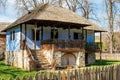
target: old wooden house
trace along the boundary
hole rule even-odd
[[[29,70],[33,70],[37,69],[37,70],[49,68],[54,67],[59,67],[57,68],[69,66],[76,67],[81,67],[86,65],[87,64],[93,64],[95,61],[95,52],[101,51],[97,43],[95,43],[95,32],[103,32],[104,30],[91,23],[91,22],[84,18],[71,11],[64,8],[57,7],[47,4],[41,4],[41,5],[23,16],[17,20],[9,26],[4,30],[6,33],[6,64]]]

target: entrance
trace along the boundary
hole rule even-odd
[[[66,53],[66,54],[62,56],[62,66],[75,65],[76,61],[76,59],[74,55],[69,53]]]
[[[85,53],[85,63],[87,66],[88,62],[88,53]]]

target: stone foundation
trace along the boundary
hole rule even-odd
[[[85,53],[84,51],[74,52],[65,52],[61,51],[47,50],[42,50],[42,52],[51,65],[52,65],[53,57],[54,54],[54,58],[56,61],[56,67],[64,67],[65,65],[63,64],[65,59],[66,59],[65,57],[63,61],[63,56],[68,55],[68,54],[73,56],[74,57],[70,57],[69,60],[70,60],[69,63],[73,63],[74,65],[72,66],[78,67],[82,67],[86,65],[85,62]],[[30,61],[30,59],[26,51],[27,50],[22,50],[18,51],[6,51],[5,54],[6,64],[9,65],[24,69],[29,70],[35,70],[35,61],[34,63]],[[88,53],[88,59],[87,57],[88,64],[92,64],[95,63],[95,53]]]
[[[74,55],[76,59],[74,67],[75,66],[80,67],[85,66],[85,53],[83,52],[72,52],[70,53],[68,53],[73,55]],[[69,54],[65,52],[61,52],[59,51],[54,53],[55,55],[56,65],[59,66],[63,66],[62,63],[62,59],[61,59],[63,55],[67,54]]]
[[[5,52],[5,56],[6,64],[9,65],[13,66],[24,69],[29,70],[34,70],[32,66],[31,65],[30,59],[29,58],[26,52],[26,50],[22,50],[18,51],[7,51]]]

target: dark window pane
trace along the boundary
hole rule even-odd
[[[13,31],[13,40],[15,40],[15,31]]]
[[[10,40],[12,40],[12,30],[10,33]]]

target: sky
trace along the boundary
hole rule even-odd
[[[13,22],[17,19],[19,15],[18,15],[16,10],[15,9],[14,3],[15,4],[14,2],[16,1],[12,0],[8,0],[7,5],[5,9],[0,9],[0,22]],[[95,3],[95,6],[97,14],[100,20],[101,19],[102,21],[102,17],[100,16],[102,16],[106,13],[103,13],[103,9],[102,8],[103,4],[103,0],[90,0],[90,2]],[[92,21],[102,26],[104,25],[104,22],[100,21],[101,22]]]

